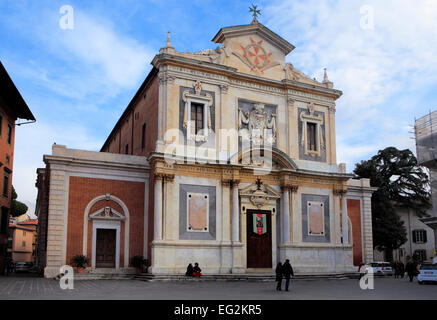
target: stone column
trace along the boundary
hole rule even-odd
[[[239,204],[238,189],[239,181],[237,180],[233,180],[232,183],[232,241],[235,242],[240,242],[240,221]]]
[[[223,179],[222,182],[222,241],[226,242],[230,242],[231,240],[231,213],[230,215],[231,210],[230,203],[231,205],[230,198],[230,192],[231,180],[227,179]]]
[[[292,242],[299,242],[298,235],[300,234],[298,230],[301,230],[301,212],[299,212],[297,204],[298,204],[298,200],[297,196],[298,186],[296,185],[292,185],[290,189],[291,191],[291,204],[292,226]]]
[[[282,195],[283,207],[283,211],[282,215],[283,217],[282,222],[283,226],[282,231],[283,229],[283,243],[285,244],[290,242],[290,211],[289,202],[290,198],[289,193],[290,195],[289,187],[283,187],[282,189],[283,197]]]
[[[348,240],[349,230],[348,216],[347,207],[347,201],[346,192],[343,192],[341,197],[342,199],[342,228],[343,244],[349,244],[349,238]]]
[[[163,219],[162,212],[162,187],[163,175],[161,174],[155,174],[154,199],[154,240],[162,240],[162,217]]]

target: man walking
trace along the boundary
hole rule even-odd
[[[410,258],[407,263],[406,266],[406,271],[408,275],[409,281],[412,282],[413,282],[414,276],[418,275],[417,274],[417,267],[415,261]]]
[[[290,277],[295,275],[294,274],[293,269],[290,263],[289,259],[286,259],[285,263],[283,265],[283,273],[286,280],[285,287],[285,291],[289,291],[289,289]]]

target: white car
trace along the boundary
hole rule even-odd
[[[423,284],[425,282],[437,282],[437,264],[423,264],[420,268],[420,272],[417,278],[418,278],[418,282],[419,284]]]
[[[369,264],[372,268],[375,275],[385,275],[392,276],[393,274],[393,270],[390,263],[388,262],[373,262]]]

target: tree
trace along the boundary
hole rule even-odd
[[[417,164],[417,160],[413,153],[409,150],[399,150],[393,147],[389,147],[381,151],[369,160],[363,161],[356,165],[354,172],[357,177],[362,178],[369,178],[372,187],[379,188],[372,194],[372,219],[373,227],[374,247],[381,251],[386,251],[386,257],[391,257],[392,250],[398,248],[407,241],[407,236],[404,224],[396,213],[396,207],[408,208],[413,210],[420,217],[427,216],[426,210],[430,207],[430,183],[428,175],[424,169]]]
[[[28,206],[23,203],[19,201],[15,200],[19,197],[18,196],[13,186],[12,185],[11,200],[12,198],[11,204],[11,208],[10,215],[14,217],[17,217],[21,215],[26,213],[28,210]]]

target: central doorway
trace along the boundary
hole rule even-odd
[[[247,219],[247,268],[272,268],[272,218],[271,211],[255,210],[248,210],[246,215]]]
[[[116,229],[97,229],[96,246],[96,268],[115,268],[116,244]]]

